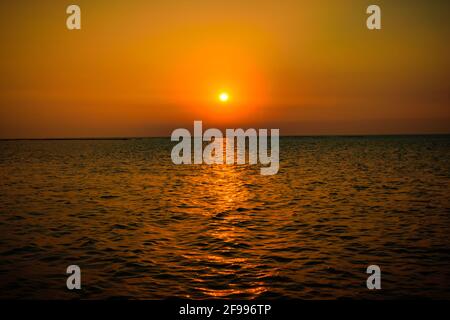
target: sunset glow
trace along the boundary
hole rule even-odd
[[[440,314],[421,302],[450,300],[450,35],[449,21],[450,1],[284,0],[225,1],[212,0],[44,1],[0,1],[0,269],[0,300],[38,301],[26,309],[7,302],[14,310],[44,310],[39,301],[82,300],[67,313],[88,314],[77,307],[90,301],[112,301],[114,310],[129,316],[136,312],[181,319],[281,319],[329,310],[336,316],[337,302],[370,301],[366,312],[385,314],[377,305],[384,300],[418,300],[420,309]],[[128,308],[125,301],[143,301]],[[304,309],[309,300],[314,301],[311,310]]]
[[[229,100],[229,94],[225,92],[221,93],[219,96],[219,100],[222,102],[228,102]]]
[[[448,63],[449,49],[445,15],[447,4],[429,6],[426,2],[412,1],[408,8],[412,14],[404,14],[404,5],[397,2],[383,3],[383,28],[379,33],[367,30],[365,4],[346,6],[340,1],[320,1],[314,2],[292,1],[230,2],[225,6],[220,2],[190,1],[135,1],[130,5],[126,2],[111,6],[106,2],[83,2],[82,30],[68,31],[65,24],[65,11],[52,3],[27,1],[26,11],[17,3],[1,2],[0,7],[0,23],[3,31],[1,44],[8,49],[1,52],[0,69],[4,82],[0,91],[0,138],[167,136],[174,128],[189,126],[193,119],[203,119],[212,127],[279,127],[283,135],[425,133],[448,132],[450,117],[448,92],[449,74]]]

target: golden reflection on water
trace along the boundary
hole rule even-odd
[[[203,278],[224,276],[236,274],[236,270],[250,270],[258,265],[245,257],[235,257],[229,254],[231,250],[240,250],[238,249],[232,249],[245,235],[242,229],[235,226],[235,224],[241,222],[251,219],[246,212],[241,212],[237,209],[246,207],[250,198],[250,192],[246,184],[244,175],[245,169],[241,166],[222,164],[216,164],[214,165],[204,166],[202,172],[193,179],[192,183],[195,187],[194,192],[200,192],[206,199],[214,199],[214,205],[210,207],[210,211],[203,213],[210,217],[219,217],[211,227],[206,230],[205,235],[210,238],[212,243],[218,241],[231,249],[224,250],[223,254],[211,254],[207,252],[201,255],[196,255],[192,254],[184,255],[185,258],[194,259],[200,264],[227,266],[224,268],[218,268],[210,269],[210,274],[203,275]],[[254,281],[246,284],[246,288],[243,288],[242,284],[238,285],[229,284],[229,288],[225,289],[213,289],[205,284],[206,280],[199,278],[195,280],[196,289],[200,291],[205,295],[218,298],[236,295],[244,295],[250,297],[255,297],[265,292],[267,288],[262,281]],[[195,198],[192,202],[187,204],[194,206]],[[195,189],[199,186],[201,186],[200,190]]]
[[[280,172],[274,176],[261,176],[257,165],[174,165],[170,158],[171,143],[168,139],[151,139],[120,141],[84,141],[2,142],[0,157],[0,206],[3,210],[0,220],[0,287],[7,288],[0,297],[73,298],[73,293],[61,289],[62,270],[75,259],[83,268],[85,282],[80,297],[94,299],[118,296],[147,299],[178,297],[201,299],[208,297],[238,298],[279,297],[314,299],[374,297],[364,290],[367,264],[375,262],[386,267],[385,294],[392,299],[412,294],[430,297],[448,297],[449,261],[448,219],[449,203],[448,138],[374,137],[367,138],[282,138]],[[414,268],[405,268],[404,260],[414,263]]]

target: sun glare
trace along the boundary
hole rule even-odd
[[[229,99],[229,94],[225,92],[222,92],[219,96],[219,100],[222,102],[227,102]]]

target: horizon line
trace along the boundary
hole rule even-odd
[[[40,141],[63,140],[130,140],[153,139],[169,139],[172,137],[168,135],[162,136],[110,136],[88,137],[56,137],[34,138],[0,138],[0,141]],[[450,131],[446,133],[400,133],[378,134],[312,134],[284,135],[280,135],[280,138],[297,137],[377,137],[400,136],[441,136],[450,135]]]

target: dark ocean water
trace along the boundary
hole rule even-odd
[[[322,137],[282,138],[280,144],[280,172],[273,176],[260,176],[258,166],[240,165],[173,165],[170,158],[172,143],[167,139],[22,141],[0,141],[0,298],[99,298],[122,297],[149,299],[176,297],[200,299],[212,297],[235,298],[258,298],[286,297],[308,299],[360,298],[388,299],[409,297],[450,298],[450,136],[396,136],[392,137]],[[82,271],[82,291],[73,292],[66,289],[66,267],[72,264],[79,265]],[[372,264],[380,265],[382,291],[369,291],[366,287],[366,267]]]

